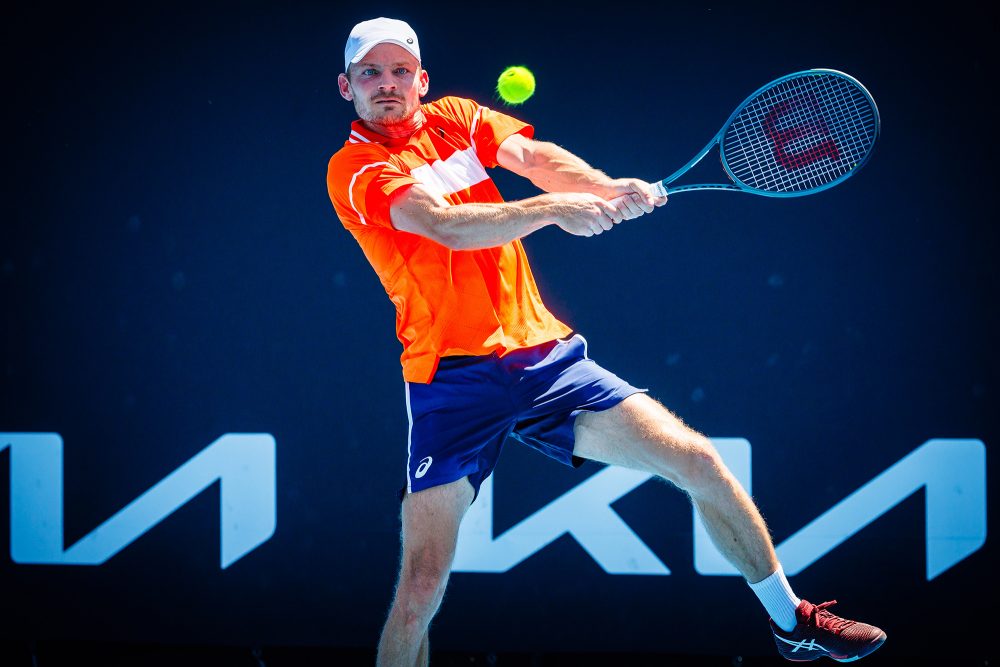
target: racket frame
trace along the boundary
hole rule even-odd
[[[817,68],[788,74],[772,81],[759,88],[747,97],[735,110],[708,144],[685,165],[666,178],[653,184],[654,192],[659,196],[671,195],[676,193],[699,190],[718,190],[742,192],[771,197],[787,198],[813,194],[840,184],[866,164],[873,152],[870,148],[859,163],[840,176],[826,184],[805,190],[785,192],[774,192],[751,187],[744,184],[735,177],[721,149],[721,142],[730,126],[749,103],[762,93],[785,81],[803,76],[821,74],[833,75],[846,79],[857,87],[864,95],[871,105],[874,116],[874,135],[872,139],[872,147],[880,132],[880,118],[877,106],[869,91],[855,78],[843,72],[831,69]],[[669,187],[672,182],[676,180],[699,162],[715,147],[719,147],[720,161],[725,172],[733,182],[728,184],[716,183],[703,183]]]

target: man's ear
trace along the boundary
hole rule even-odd
[[[352,101],[353,99],[353,93],[351,89],[350,82],[346,74],[342,73],[338,75],[338,88],[341,95],[345,100]]]
[[[420,85],[418,91],[420,97],[424,97],[427,93],[429,89],[429,77],[426,71],[421,68],[419,79]]]

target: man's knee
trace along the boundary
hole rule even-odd
[[[726,480],[729,475],[724,463],[713,444],[707,437],[693,432],[685,435],[683,442],[678,447],[676,442],[671,448],[672,459],[664,472],[663,476],[690,494],[699,495]]]
[[[405,598],[409,606],[419,609],[436,609],[443,595],[450,572],[453,554],[428,548],[404,554],[404,560],[397,592],[397,596]]]

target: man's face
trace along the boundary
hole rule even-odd
[[[405,123],[411,119],[419,107],[420,99],[428,91],[428,74],[422,70],[418,61],[405,49],[393,43],[383,43],[375,46],[357,63],[350,64],[350,78],[341,73],[338,80],[340,93],[346,99],[353,102],[358,116],[363,120],[376,125],[391,126]]]

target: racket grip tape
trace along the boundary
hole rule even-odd
[[[667,197],[668,193],[662,181],[654,182],[651,187],[652,193],[654,197]],[[609,203],[617,207],[628,195],[623,195],[608,201]]]

